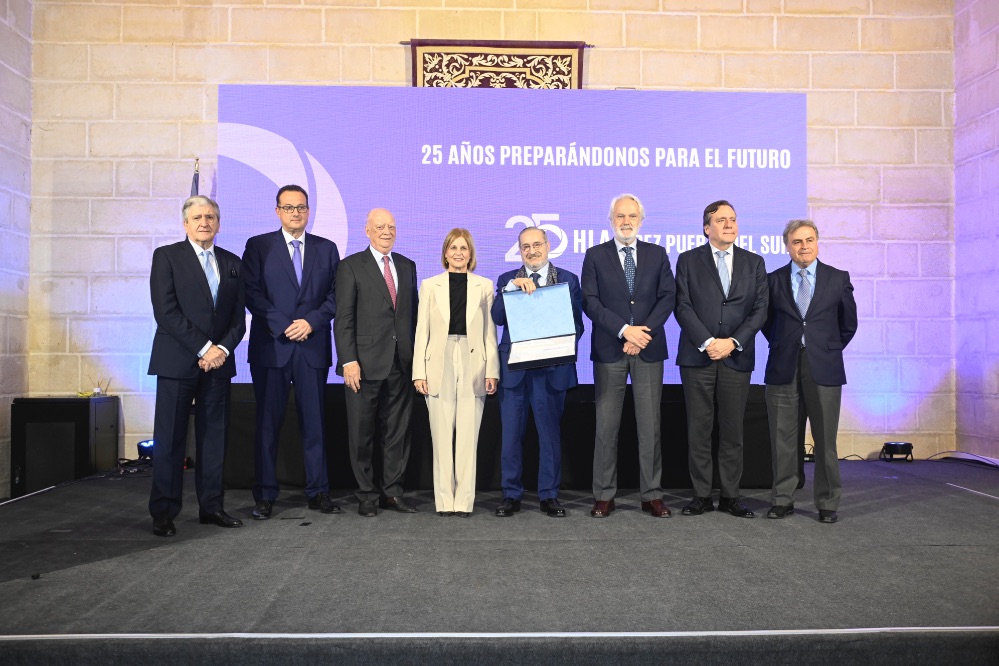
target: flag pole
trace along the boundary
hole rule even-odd
[[[200,157],[195,158],[194,174],[193,174],[191,187],[190,196],[195,196],[199,194],[199,163]]]

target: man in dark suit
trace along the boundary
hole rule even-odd
[[[335,279],[339,258],[338,248],[332,241],[306,232],[309,216],[308,195],[299,185],[288,185],[278,189],[275,211],[282,229],[249,238],[243,255],[247,307],[252,315],[248,355],[257,408],[254,445],[255,475],[253,517],[261,521],[270,518],[279,490],[276,468],[279,438],[291,385],[295,385],[295,398],[304,456],[307,504],[310,509],[328,513],[340,513],[342,509],[330,498],[325,445],[325,393],[329,370],[332,364],[331,321],[336,314]]]
[[[563,517],[567,514],[558,499],[561,467],[561,449],[560,426],[566,391],[578,385],[575,363],[571,362],[529,369],[511,370],[509,364],[511,342],[507,324],[503,292],[521,290],[529,294],[538,288],[561,283],[568,283],[577,341],[583,332],[581,291],[577,276],[550,263],[548,259],[550,245],[546,232],[538,228],[527,228],[521,231],[518,239],[523,265],[518,269],[504,273],[497,279],[497,294],[491,307],[494,324],[505,327],[498,347],[501,361],[500,390],[499,394],[502,428],[502,446],[501,463],[503,499],[494,515],[508,517],[519,511],[524,491],[522,480],[522,442],[529,410],[533,410],[539,441],[538,495],[541,510],[551,517]]]
[[[582,271],[583,310],[593,323],[591,346],[595,387],[596,428],[593,475],[594,504],[590,516],[607,517],[615,508],[614,497],[617,490],[617,447],[622,407],[629,374],[634,395],[639,449],[641,508],[655,517],[668,517],[672,513],[662,500],[661,473],[661,397],[664,360],[669,356],[663,326],[675,307],[675,284],[668,255],[663,247],[638,240],[638,233],[645,218],[645,209],[635,195],[623,194],[611,201],[609,217],[615,238],[586,250]]]
[[[721,494],[718,509],[738,517],[754,518],[754,513],[738,498],[743,466],[743,422],[751,375],[755,365],[755,338],[766,318],[768,297],[766,272],[763,258],[733,245],[739,235],[735,210],[727,201],[721,200],[708,205],[703,212],[703,231],[708,243],[679,254],[677,265],[677,293],[676,318],[681,328],[676,362],[680,369],[687,413],[689,466],[694,498],[682,510],[682,515],[699,515],[713,510],[712,436],[716,402],[718,409],[719,439],[718,460]]]
[[[821,523],[836,523],[841,487],[836,443],[843,385],[846,381],[843,352],[857,330],[857,310],[849,274],[818,261],[818,229],[811,220],[791,220],[784,229],[783,239],[792,262],[768,275],[770,295],[767,320],[762,330],[770,345],[765,377],[773,466],[772,506],[767,518],[781,519],[794,512],[793,494],[798,482],[798,452],[803,441],[805,420],[810,421],[815,450],[814,499]]]
[[[412,374],[414,338],[418,304],[416,266],[412,260],[392,251],[396,237],[396,222],[388,210],[377,208],[369,212],[364,230],[371,244],[363,250],[347,257],[341,263],[337,274],[336,295],[339,310],[334,329],[338,361],[337,372],[344,377],[351,463],[358,484],[359,514],[368,517],[376,516],[378,505],[404,513],[413,513],[417,510],[403,498],[403,478],[409,454],[408,433],[413,395]],[[380,439],[382,444],[382,481],[376,484],[372,464],[375,442]]]
[[[200,523],[236,528],[243,524],[224,512],[222,475],[227,434],[230,381],[236,371],[232,354],[245,333],[244,291],[239,257],[213,244],[221,226],[218,203],[204,196],[191,196],[182,206],[182,219],[187,239],[154,250],[150,278],[151,299],[156,325],[148,373],[157,377],[154,429],[153,481],[149,504],[155,536],[173,536],[176,532],[173,520],[180,512],[186,442],[191,403],[195,402],[196,469],[195,477]]]

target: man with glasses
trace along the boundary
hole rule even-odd
[[[596,429],[593,474],[594,505],[590,516],[604,518],[614,511],[617,486],[618,435],[626,386],[630,375],[633,389],[638,435],[641,509],[656,518],[670,517],[671,511],[662,501],[661,472],[661,400],[664,360],[668,355],[664,324],[674,309],[675,285],[668,254],[662,246],[640,240],[639,231],[645,218],[645,208],[633,194],[622,194],[612,200],[608,217],[615,238],[586,250],[582,271],[583,309],[593,323],[591,346],[595,389]]]
[[[243,262],[246,285],[246,304],[252,316],[248,355],[257,408],[254,448],[256,476],[253,493],[256,504],[252,515],[259,520],[269,519],[279,491],[276,469],[278,443],[291,383],[295,386],[296,405],[303,447],[308,508],[326,513],[341,513],[340,507],[330,499],[325,446],[325,388],[332,361],[331,321],[336,314],[335,279],[339,258],[337,246],[332,241],[306,232],[309,216],[308,194],[299,185],[286,185],[277,192],[276,214],[282,227],[278,230],[252,237],[247,241]]]
[[[578,385],[575,362],[523,370],[510,370],[509,363],[511,344],[502,292],[521,290],[529,294],[538,288],[560,283],[568,283],[577,341],[583,332],[581,305],[582,297],[577,276],[550,263],[548,257],[550,246],[545,230],[536,228],[526,228],[519,234],[519,245],[523,266],[500,276],[497,281],[498,293],[492,305],[492,321],[504,328],[499,347],[501,368],[499,396],[502,426],[501,464],[503,499],[494,515],[506,518],[519,511],[524,491],[522,480],[522,441],[529,411],[533,410],[539,441],[538,492],[541,511],[552,517],[563,517],[567,514],[558,501],[561,464],[560,426],[566,391]]]

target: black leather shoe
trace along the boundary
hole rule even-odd
[[[176,532],[175,527],[171,519],[168,518],[160,519],[153,518],[153,532],[155,536],[166,537],[175,536]]]
[[[681,514],[687,516],[698,515],[715,510],[714,509],[713,502],[710,497],[695,497],[687,505],[682,508]]]
[[[399,496],[400,497],[388,497],[379,499],[379,504],[382,509],[390,509],[402,513],[416,513],[417,509],[408,503],[403,497]]]
[[[728,513],[733,516],[747,518],[754,518],[756,515],[737,498],[720,498],[718,509],[719,511]]]
[[[824,523],[835,523],[838,521],[838,517],[836,511],[830,510],[819,510],[819,522]]]
[[[451,511],[439,511],[437,512],[440,517],[449,517],[453,516],[455,512]]]
[[[232,528],[241,527],[243,524],[241,520],[231,517],[223,509],[211,514],[200,514],[199,518],[200,524],[212,524],[226,528]]]
[[[541,500],[540,505],[540,510],[545,513],[550,517],[566,517],[566,511],[560,504],[557,498],[553,498],[546,500]]]
[[[504,498],[495,511],[495,515],[498,517],[507,517],[511,516],[515,513],[520,511],[521,507],[521,500],[517,500],[510,498]]]
[[[337,514],[342,513],[341,508],[334,502],[330,498],[327,493],[321,492],[313,497],[308,499],[308,508],[311,510],[317,510],[327,514]]]
[[[261,501],[256,503],[255,507],[252,512],[253,518],[259,520],[266,520],[271,517],[273,504],[269,501]]]
[[[463,518],[468,518],[471,514],[470,512],[460,511],[455,511],[454,514],[455,516]]]
[[[359,515],[366,517],[373,517],[377,515],[377,503],[373,500],[364,500],[359,503],[358,510]]]
[[[766,515],[767,519],[781,519],[794,513],[794,504],[789,505],[775,505],[771,507]]]

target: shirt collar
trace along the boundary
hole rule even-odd
[[[734,255],[733,249],[734,245],[730,245],[728,249],[722,249],[715,246],[709,241],[708,243],[712,249],[712,253],[714,256],[718,252],[727,252],[726,257]]]
[[[388,254],[384,254],[369,244],[369,250],[376,261],[380,265],[382,265],[382,257],[388,256],[391,264],[394,264],[394,261],[391,250]]]
[[[529,277],[533,273],[538,273],[542,278],[546,278],[549,270],[550,262],[546,262],[545,264],[535,271],[530,270],[525,264],[524,268]]]
[[[808,275],[813,278],[815,277],[817,264],[817,259],[813,259],[813,260],[805,269]],[[792,261],[792,269],[794,273],[800,275],[800,267]]]
[[[289,233],[282,227],[281,231],[284,237],[285,243],[286,245],[290,244],[293,240],[297,240],[301,241],[303,247],[305,241],[306,233],[304,233],[297,239]]]
[[[622,243],[618,240],[615,235],[614,241],[617,251],[619,255],[623,248],[628,247],[632,248],[637,250],[637,240],[630,245],[626,245]]]
[[[192,241],[188,238],[189,243],[194,249],[198,256],[204,251],[214,254],[214,244],[207,248],[203,248],[199,245]]]

